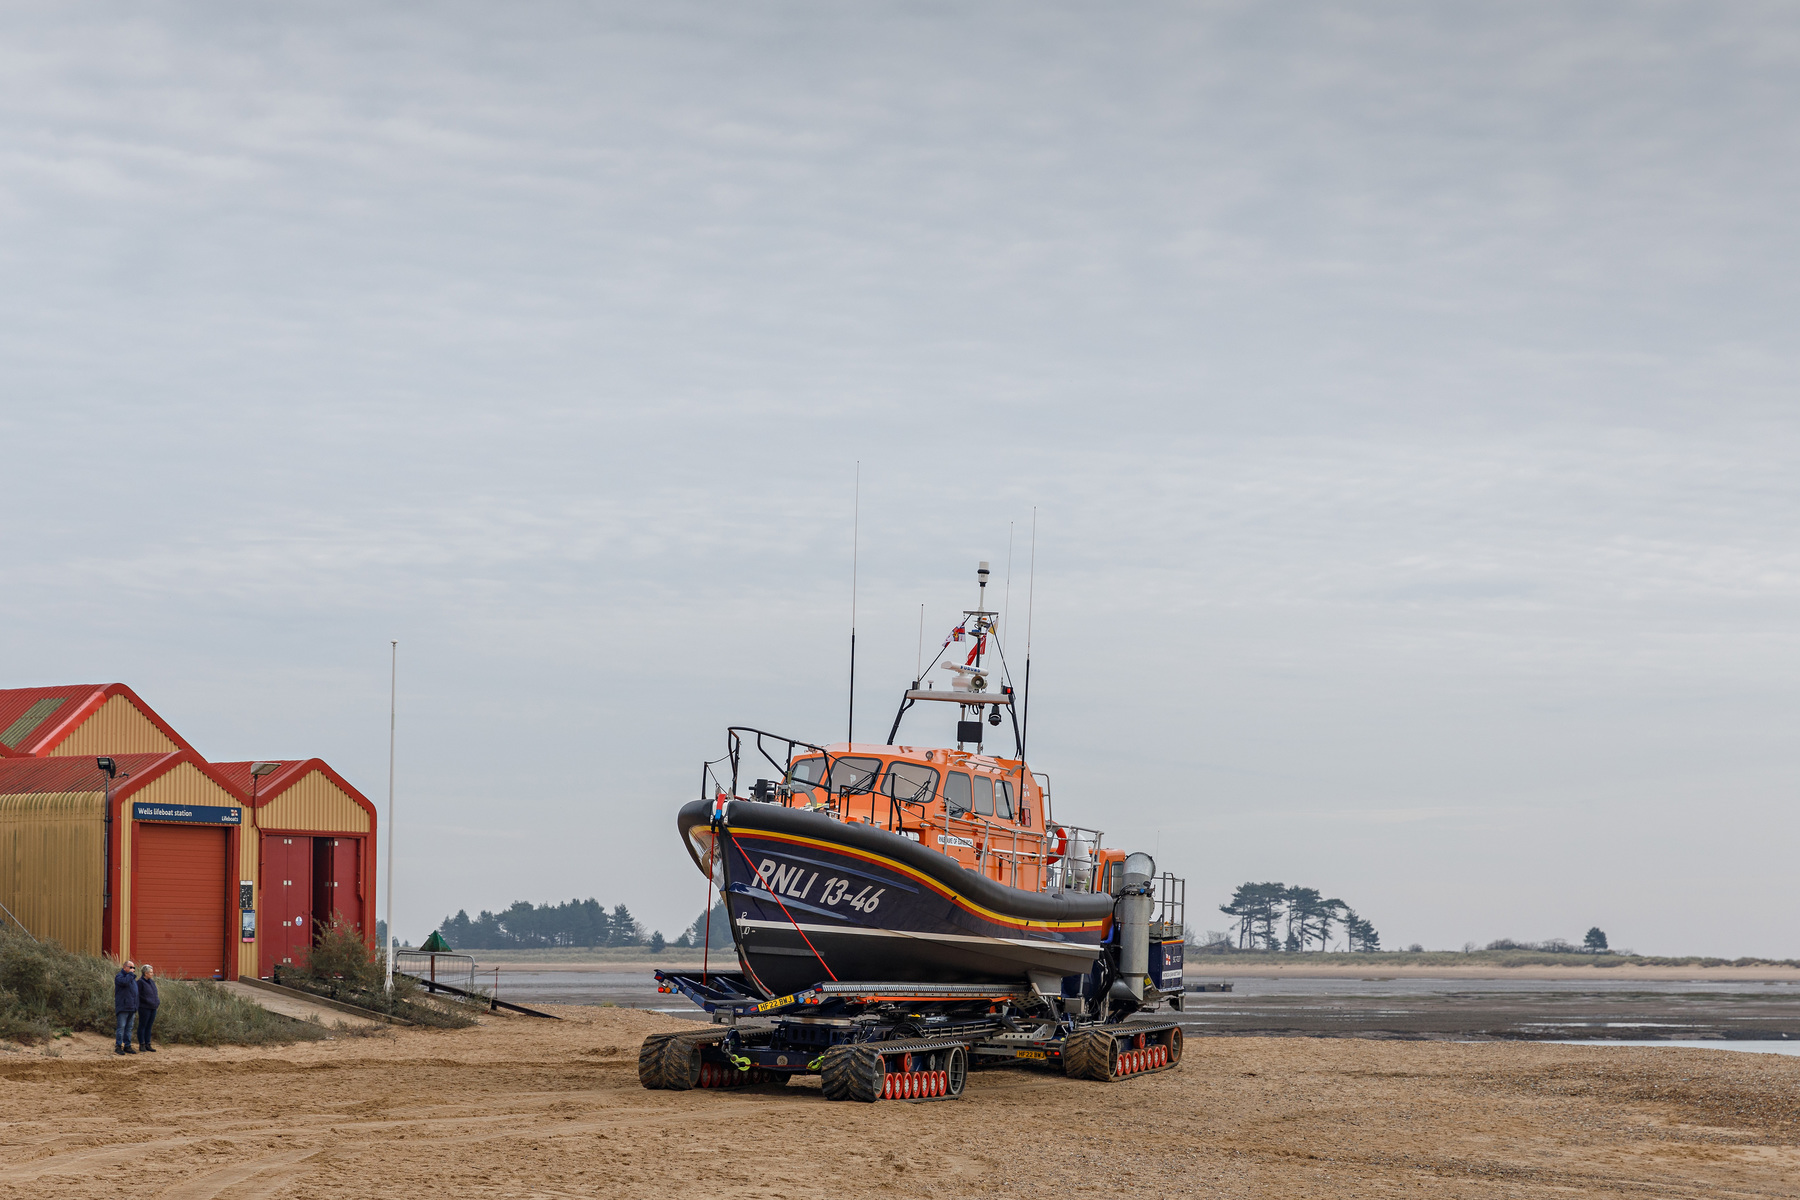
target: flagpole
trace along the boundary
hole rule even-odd
[[[395,949],[397,945],[393,900],[394,878],[394,848],[395,742],[397,699],[397,640],[391,640],[390,710],[390,741],[389,786],[387,824],[387,864],[386,901],[388,944],[386,948],[385,991],[391,995],[393,984]]]
[[[860,460],[856,465],[855,488],[853,504],[853,560],[852,583],[852,614],[850,644],[849,697],[846,744],[853,742],[855,686],[857,571],[860,522]]]
[[[1028,738],[1032,634],[1032,625],[1034,613],[1035,579],[1035,539],[1037,511],[1034,505],[1032,520],[1028,598],[1027,637],[1024,682],[1022,728],[1020,735],[1020,754],[1023,759]]]

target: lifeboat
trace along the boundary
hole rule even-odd
[[[933,667],[949,676],[943,688],[917,680],[904,693],[886,743],[811,743],[744,726],[728,729],[726,754],[704,765],[702,797],[682,807],[677,822],[684,846],[722,897],[745,983],[766,998],[782,997],[820,983],[1008,984],[1026,981],[1044,996],[1105,996],[1118,974],[1114,891],[1127,855],[1102,847],[1102,833],[1062,821],[1053,808],[1049,781],[1025,763],[1025,741],[997,637],[998,614],[977,604],[948,635]],[[901,744],[897,738],[904,717],[918,707],[957,710],[954,745]],[[1180,899],[1162,896],[1151,941],[1160,953],[1172,939],[1167,975],[1179,980]],[[1002,741],[1006,725],[1012,756],[989,752],[986,740]],[[1134,862],[1134,894],[1145,894],[1143,866]],[[1143,998],[1149,979],[1130,993]]]

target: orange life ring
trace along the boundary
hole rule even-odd
[[[1068,844],[1068,834],[1065,827],[1057,827],[1054,831],[1055,844],[1053,852],[1047,855],[1047,863],[1053,864],[1061,860],[1066,853]]]

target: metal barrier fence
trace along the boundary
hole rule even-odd
[[[421,979],[448,984],[469,991],[474,991],[475,962],[472,956],[457,953],[401,950],[395,954],[395,970]]]

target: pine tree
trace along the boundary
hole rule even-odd
[[[1380,950],[1379,937],[1371,923],[1346,907],[1343,916],[1343,921],[1350,950],[1354,952],[1376,952]]]
[[[622,903],[615,907],[611,916],[611,936],[608,944],[615,946],[636,946],[643,940],[641,926],[632,916],[627,906]]]
[[[710,912],[710,929],[708,928],[709,914],[703,911],[690,928],[689,935],[693,946],[697,948],[707,944],[713,950],[732,946],[732,937],[725,902],[721,897]]]
[[[666,941],[659,929],[652,934],[649,944],[649,948],[653,954],[659,954],[663,953],[666,946]]]
[[[1591,953],[1603,953],[1609,950],[1608,940],[1606,934],[1596,926],[1590,928],[1584,938],[1584,948]]]

